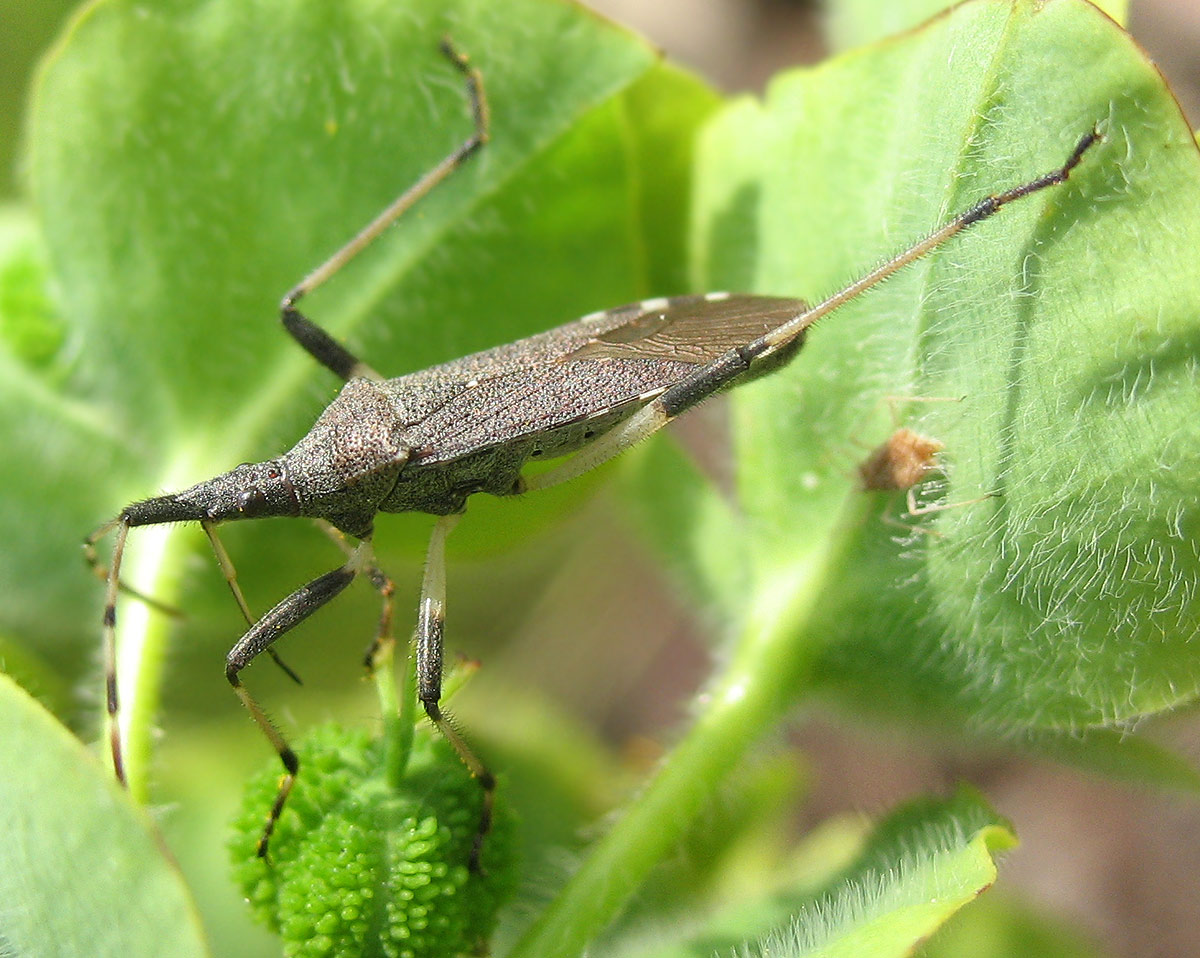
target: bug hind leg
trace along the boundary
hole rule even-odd
[[[418,697],[430,720],[453,748],[482,789],[482,804],[479,823],[468,861],[471,872],[482,873],[481,856],[483,843],[491,828],[496,784],[495,777],[485,766],[440,706],[442,694],[444,617],[445,611],[445,539],[461,516],[450,515],[441,518],[435,525],[428,552],[423,580],[416,636],[416,661]]]

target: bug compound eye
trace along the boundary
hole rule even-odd
[[[265,514],[268,506],[267,496],[258,488],[252,488],[239,494],[237,501],[237,508],[242,515],[251,518]]]

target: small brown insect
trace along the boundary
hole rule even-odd
[[[917,507],[914,488],[938,468],[937,456],[944,448],[944,443],[901,426],[883,443],[875,449],[859,467],[859,475],[864,489],[871,491],[906,491],[907,515],[912,516],[928,513],[946,507],[934,506]]]

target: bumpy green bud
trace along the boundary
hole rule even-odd
[[[480,821],[482,791],[446,742],[419,729],[400,788],[394,791],[386,781],[383,745],[363,732],[327,726],[314,731],[297,750],[302,770],[271,839],[269,861],[256,858],[255,849],[280,776],[273,767],[249,782],[230,846],[236,879],[257,917],[282,936],[286,956],[355,956],[375,954],[396,958],[437,958],[480,953],[494,929],[498,910],[516,888],[515,819],[498,792],[492,827],[482,849],[483,874],[471,872],[467,864]]]

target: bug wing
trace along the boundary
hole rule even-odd
[[[807,304],[797,299],[711,293],[706,295],[647,300],[600,315],[604,317],[620,317],[620,323],[593,336],[584,344],[564,358],[568,360],[649,358],[702,365],[712,361],[734,347],[747,344],[803,312]]]
[[[548,363],[475,381],[409,430],[409,441],[414,448],[412,459],[429,464],[453,460],[485,449],[510,444],[634,408],[649,401],[696,366],[692,364],[641,358]]]
[[[470,371],[471,379],[455,382],[436,409],[431,409],[409,433],[416,459],[429,464],[448,461],[483,450],[591,421],[604,420],[639,407],[733,347],[750,342],[802,312],[805,304],[795,299],[711,294],[644,301],[593,315],[545,334],[441,367],[442,371]]]

